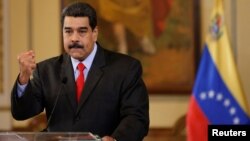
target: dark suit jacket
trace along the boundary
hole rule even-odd
[[[37,67],[33,74],[33,78],[29,82],[24,92],[24,95],[20,98],[17,97],[17,81],[12,89],[11,108],[13,117],[18,120],[23,120],[34,116],[42,112],[45,107],[47,119],[51,118],[48,124],[48,131],[67,131],[91,132],[100,136],[111,135],[119,141],[141,141],[147,134],[149,126],[149,103],[147,90],[141,77],[142,73],[142,68],[139,61],[131,57],[106,50],[102,48],[98,44],[97,52],[89,72],[82,95],[80,99],[80,103],[77,106],[76,99],[76,86],[74,78],[72,63],[71,64],[70,56],[66,54],[43,61],[37,64]]]

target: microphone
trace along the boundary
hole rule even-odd
[[[58,102],[58,100],[61,94],[61,92],[63,85],[67,83],[67,77],[64,77],[61,82],[62,83],[58,91],[58,95],[57,96],[53,107],[50,115],[48,119],[47,125],[45,129],[42,130],[42,132],[48,132],[48,128],[52,117],[55,109]]]

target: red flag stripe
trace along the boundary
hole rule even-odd
[[[208,133],[207,133],[209,121],[208,120],[200,108],[195,99],[194,96],[191,96],[190,104],[189,107],[189,111],[187,115],[187,135],[187,141],[207,141],[208,139]]]

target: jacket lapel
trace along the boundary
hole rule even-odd
[[[71,61],[70,56],[65,54],[64,57],[62,67],[61,75],[61,79],[65,79],[66,77],[67,81],[65,84],[65,86],[63,90],[66,95],[68,100],[72,107],[75,113],[77,108],[76,97],[76,86],[74,77],[74,73]]]
[[[81,96],[79,105],[77,109],[77,113],[75,114],[79,114],[78,113],[83,106],[84,104],[87,100],[90,94],[91,96],[92,92],[97,84],[101,78],[103,74],[101,67],[105,65],[105,61],[104,52],[102,48],[101,48],[98,43],[98,46],[96,54],[91,67],[86,81],[85,84],[83,92]]]

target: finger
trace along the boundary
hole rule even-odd
[[[34,54],[27,53],[23,53],[25,54],[22,54],[17,57],[19,62],[21,63],[22,62],[35,62],[35,58]]]
[[[30,68],[34,69],[36,66],[35,59],[33,59],[29,57],[27,58],[20,58],[19,61],[20,67],[24,68],[25,69],[29,69]]]
[[[28,54],[33,57],[32,58],[36,57],[35,56],[35,52],[33,50],[29,50],[31,51],[28,51]]]

